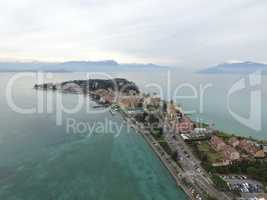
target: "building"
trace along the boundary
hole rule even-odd
[[[157,96],[147,96],[149,97],[145,97],[144,100],[143,105],[144,109],[148,110],[152,110],[150,109],[154,110],[160,108],[161,98]]]
[[[177,111],[174,103],[172,102],[171,102],[167,104],[167,116],[169,120],[176,120],[177,116]]]
[[[99,89],[97,90],[91,94],[94,95],[95,98],[99,100],[100,103],[107,104],[112,104],[115,98],[114,93],[112,91],[103,89]]]
[[[172,121],[179,119],[177,120],[179,120],[184,117],[184,114],[182,108],[180,106],[176,106],[176,104],[172,101],[168,103],[167,106],[167,118]]]
[[[118,102],[119,106],[123,109],[135,109],[141,107],[142,107],[143,99],[142,97],[138,96],[123,96],[118,98]]]
[[[213,148],[217,151],[219,151],[223,150],[226,145],[224,141],[220,138],[217,136],[212,136],[210,140],[210,143]]]
[[[206,140],[210,139],[211,135],[210,136],[209,132],[196,132],[194,129],[194,131],[187,133],[181,133],[181,135],[184,141],[189,141],[187,142],[194,141],[199,141]]]
[[[207,128],[194,128],[194,132],[197,134],[206,133],[208,131]]]
[[[222,151],[223,155],[225,160],[233,161],[238,160],[240,159],[240,155],[238,151],[229,145],[225,145]]]
[[[95,91],[94,90],[94,95],[99,96],[99,98],[108,94],[109,94],[109,91],[104,89],[99,89]]]
[[[242,139],[244,140],[241,140],[238,146],[238,147],[244,151],[248,154],[252,156],[255,156],[256,154],[260,149],[256,147],[254,143],[251,141],[246,139]]]
[[[256,158],[265,158],[266,157],[265,154],[264,150],[262,149],[258,151],[257,151],[255,155],[253,156]]]
[[[110,94],[107,94],[101,97],[100,98],[100,102],[106,104],[112,104],[114,100],[114,96]]]
[[[236,149],[231,146],[226,144],[222,139],[217,136],[212,136],[210,142],[211,145],[215,150],[216,151],[221,153],[223,157],[223,162],[215,163],[213,163],[217,166],[223,166],[231,164],[234,161],[236,161],[240,159],[240,154]]]
[[[176,129],[178,133],[189,133],[194,131],[194,124],[191,120],[191,119],[185,116],[183,116],[176,125]]]
[[[228,144],[235,148],[236,147],[240,144],[240,141],[235,137],[233,137],[229,139]]]

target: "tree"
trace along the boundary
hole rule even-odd
[[[218,189],[219,187],[219,189],[224,191],[229,190],[229,188],[226,182],[219,176],[213,174],[211,178],[212,178],[213,182],[216,186]]]

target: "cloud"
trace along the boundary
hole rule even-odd
[[[115,59],[121,62],[154,62],[162,64],[169,64],[180,65],[184,67],[193,67],[204,66],[228,60],[254,60],[267,61],[266,48],[267,41],[266,34],[267,15],[266,11],[267,5],[266,0],[236,0],[232,1],[194,0],[138,0],[134,1],[126,0],[48,0],[44,1],[38,0],[10,0],[0,2],[0,56],[11,58],[30,58],[36,60],[71,60],[80,59],[84,60],[93,59]]]

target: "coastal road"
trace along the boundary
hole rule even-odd
[[[167,130],[166,132],[166,129],[164,135],[166,140],[172,149],[177,152],[178,156],[178,161],[184,170],[184,176],[188,178],[189,180],[191,179],[193,183],[197,184],[201,189],[211,196],[215,197],[216,199],[223,200],[228,199],[226,200],[230,200],[233,199],[223,192],[220,191],[215,188],[213,183],[210,178],[208,173],[202,168],[201,163],[193,154],[189,148],[180,135]]]
[[[185,186],[184,183],[181,182],[181,174],[183,173],[182,169],[178,166],[176,162],[174,162],[170,156],[165,151],[155,138],[151,135],[151,133],[143,128],[142,124],[139,124],[131,119],[128,118],[128,123],[130,123],[133,128],[143,136],[146,141],[151,147],[162,162],[164,165],[168,170],[174,179],[178,187],[182,188],[189,198],[193,200],[194,199],[196,199],[193,195],[190,189],[193,189]]]
[[[214,186],[208,175],[201,166],[199,160],[195,158],[193,154],[189,149],[181,137],[176,137],[172,132],[168,132],[164,133],[167,143],[178,153],[180,158],[178,161],[179,165],[175,162],[172,159],[165,151],[155,138],[150,134],[152,133],[144,128],[143,124],[139,123],[132,119],[124,115],[125,118],[128,122],[136,131],[140,133],[155,152],[160,159],[171,174],[175,180],[178,186],[182,188],[186,193],[190,199],[197,199],[194,192],[194,196],[192,191],[198,192],[196,193],[205,200],[204,192],[205,193],[219,200],[233,200],[224,193],[217,190]],[[184,178],[188,181],[190,181],[192,186],[189,187],[182,181]]]

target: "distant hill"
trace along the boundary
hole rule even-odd
[[[225,63],[221,64],[202,70],[198,71],[198,73],[213,74],[229,74],[227,73],[236,74],[245,74],[254,72],[260,70],[264,72],[265,74],[267,71],[267,64],[251,62],[247,61],[248,62],[232,63]]]
[[[120,64],[113,60],[105,60],[103,61],[73,61],[58,63],[31,62],[0,62],[0,72],[6,72],[29,71],[39,71],[62,72],[76,72],[99,71],[103,71],[101,72],[110,71],[120,71],[127,70],[125,71],[147,70],[161,70],[168,69],[168,67],[152,64]]]

